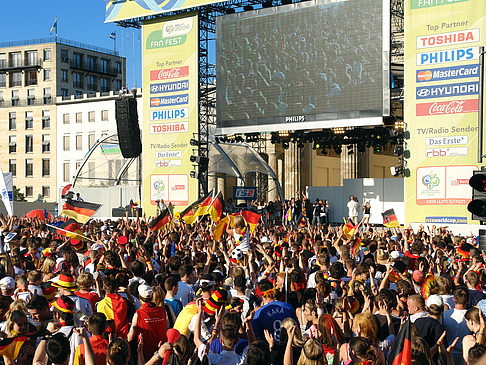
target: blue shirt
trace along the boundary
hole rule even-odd
[[[179,300],[175,298],[165,298],[164,301],[167,304],[171,307],[176,317],[177,317],[182,310],[183,308],[182,302]]]
[[[252,324],[253,330],[256,337],[263,340],[265,339],[264,331],[266,328],[277,342],[279,341],[280,330],[282,321],[289,317],[293,318],[298,323],[294,308],[288,303],[277,301],[272,301],[256,311]]]

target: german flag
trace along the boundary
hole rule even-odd
[[[241,214],[242,215],[249,226],[249,233],[252,234],[259,223],[261,216],[262,215],[249,211],[242,211]]]
[[[343,228],[343,233],[347,240],[348,240],[353,236],[354,236],[356,230],[358,226],[359,225],[354,226],[352,221],[348,221],[344,227]]]
[[[216,226],[213,231],[213,237],[215,241],[218,241],[226,230],[228,223],[232,228],[234,216],[229,215],[223,218],[218,221]]]
[[[101,204],[92,203],[86,202],[80,202],[68,199],[64,205],[62,210],[60,213],[76,220],[76,221],[84,224],[92,217],[101,206]]]
[[[224,207],[224,202],[223,197],[221,192],[220,191],[214,199],[213,199],[211,204],[208,210],[210,216],[213,221],[216,222],[220,220]]]
[[[400,225],[396,216],[393,208],[391,208],[382,213],[383,219],[383,225],[389,228],[399,227],[399,225]]]
[[[388,355],[386,365],[411,365],[411,340],[410,319],[408,319],[406,323],[402,326],[398,335]]]
[[[362,242],[360,238],[356,238],[354,243],[353,245],[352,252],[355,257],[359,251],[359,248],[362,244]]]
[[[129,322],[128,320],[127,313],[128,308],[127,303],[123,297],[118,294],[115,293],[111,294],[106,294],[104,298],[97,304],[97,311],[105,314],[107,320],[114,320],[114,336],[117,337],[127,338]]]
[[[159,215],[148,224],[148,228],[151,230],[158,230],[160,229],[172,221],[172,217],[168,208],[165,208]]]
[[[194,214],[195,217],[200,216],[205,216],[203,215],[209,214],[209,209],[213,201],[213,197],[214,191],[211,191],[199,205]]]
[[[0,355],[1,355],[11,360],[15,360],[18,356],[21,348],[24,343],[28,340],[28,336],[21,336],[17,337],[7,338],[0,340]]]
[[[73,219],[70,219],[66,221],[59,221],[47,226],[49,226],[52,233],[58,235],[73,238],[76,240],[81,240],[85,238],[81,230],[81,227],[77,221]]]
[[[198,200],[191,204],[185,209],[180,213],[180,218],[187,224],[191,224],[195,221],[196,217],[197,217],[196,212],[201,204],[207,200],[207,199],[212,197],[213,192],[212,190],[209,194],[198,199]]]
[[[134,202],[133,201],[131,198],[130,203],[130,207],[132,214],[133,212],[134,207],[138,206],[140,203],[140,201]]]

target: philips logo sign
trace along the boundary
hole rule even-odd
[[[305,122],[306,120],[306,116],[304,115],[300,115],[302,116],[289,116],[285,118],[285,122],[289,123],[296,122]]]
[[[478,94],[479,88],[479,82],[471,82],[467,83],[462,83],[446,85],[441,85],[422,87],[416,87],[416,98],[419,99],[435,98],[457,96],[473,95]]]
[[[188,117],[188,108],[180,108],[178,109],[162,110],[158,111],[154,111],[150,112],[150,120],[154,121],[163,120],[184,119]]]
[[[431,65],[444,63],[465,61],[469,60],[478,59],[479,55],[479,51],[477,47],[471,47],[469,48],[451,49],[440,51],[421,53],[417,53],[417,66]]]
[[[152,84],[150,86],[150,93],[153,94],[160,93],[164,93],[180,91],[185,91],[189,89],[189,83],[188,79],[183,81],[171,82],[166,83]]]
[[[465,78],[478,77],[479,75],[479,64],[472,64],[470,65],[456,66],[439,68],[424,70],[418,70],[416,73],[416,82],[426,82],[441,81],[445,80]]]
[[[150,98],[150,106],[153,107],[173,106],[176,105],[188,104],[189,100],[189,98],[188,94],[182,94],[180,95],[169,96],[161,97],[154,97]]]

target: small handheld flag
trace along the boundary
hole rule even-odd
[[[393,208],[391,208],[382,213],[383,219],[383,225],[389,228],[399,227],[399,223]]]

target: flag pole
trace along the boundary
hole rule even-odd
[[[52,228],[56,228],[54,229],[58,230],[71,234],[81,237],[84,239],[88,240],[92,242],[96,242],[96,241],[89,238],[81,234],[60,228],[53,225],[47,224],[45,225]]]

